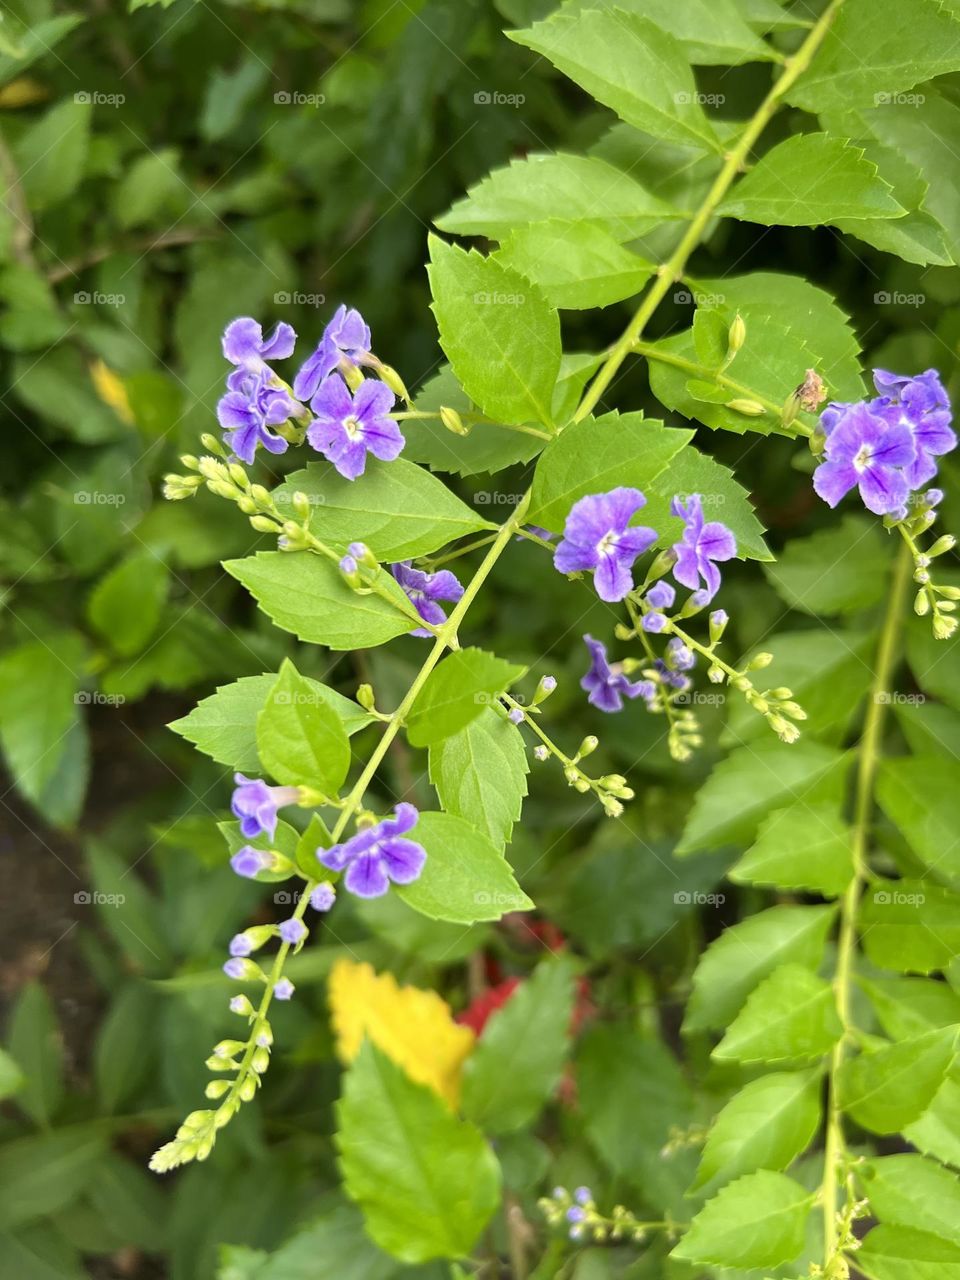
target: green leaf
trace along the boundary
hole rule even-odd
[[[60,1033],[52,1003],[45,990],[34,982],[22,988],[11,1014],[7,1044],[10,1054],[24,1075],[17,1100],[20,1107],[38,1124],[46,1126],[57,1113],[63,1098],[63,1053]]]
[[[587,222],[603,229],[621,243],[646,234],[664,220],[680,218],[682,213],[654,196],[627,173],[601,159],[560,153],[531,155],[490,173],[436,222],[440,230],[464,236],[482,236],[502,242],[523,226],[542,223],[545,214],[574,228]]]
[[[949,707],[925,700],[922,696],[913,700],[902,699],[895,701],[894,710],[900,727],[912,752],[917,755],[934,755],[943,750],[953,757],[960,758],[960,713]]]
[[[709,1195],[740,1175],[759,1169],[783,1171],[804,1151],[813,1139],[819,1125],[821,1112],[819,1075],[814,1072],[774,1072],[749,1082],[729,1101],[714,1121],[707,1138],[693,1190]]]
[[[496,472],[519,462],[527,462],[542,450],[546,441],[539,437],[485,421],[472,422],[467,436],[453,434],[439,420],[410,419],[403,422],[403,432],[406,440],[405,457],[428,465],[432,470],[466,476]],[[424,386],[414,400],[414,407],[417,412],[438,413],[442,407],[452,408],[470,422],[468,415],[479,416],[479,411],[475,403],[464,393],[450,367],[446,364]]]
[[[257,748],[264,770],[283,785],[314,787],[328,796],[336,796],[347,775],[351,757],[349,741],[339,716],[326,699],[315,694],[311,682],[304,679],[288,659],[283,662],[279,675],[257,717]]]
[[[256,737],[257,717],[276,681],[274,673],[243,677],[228,685],[220,686],[215,693],[204,699],[186,716],[171,723],[167,726],[216,761],[241,772],[254,775],[260,766]],[[354,702],[310,677],[301,677],[312,696],[327,703],[337,714],[347,734],[351,736],[374,721],[374,717]]]
[[[117,654],[130,657],[144,648],[158,627],[168,590],[169,572],[163,561],[149,551],[135,553],[121,562],[99,581],[90,597],[87,615],[91,624]]]
[[[736,536],[738,557],[766,561],[773,559],[764,542],[764,527],[756,516],[747,490],[734,479],[732,471],[711,457],[688,445],[675,457],[653,482],[647,494],[648,502],[644,512],[647,521],[660,532],[659,545],[666,546],[678,540],[682,530],[683,521],[671,514],[670,505],[673,497],[678,494],[701,493],[705,507],[711,507]]]
[[[659,138],[708,150],[720,150],[720,144],[701,107],[697,86],[681,44],[645,17],[613,8],[582,9],[579,4],[565,5],[546,20],[526,30],[506,32],[509,38],[539,53],[593,97],[616,112],[628,124]]]
[[[821,737],[833,742],[841,738],[868,689],[872,676],[870,661],[876,642],[875,632],[822,628],[774,632],[748,652],[748,660],[763,650],[773,655],[773,661],[765,674],[770,683],[790,688],[796,700],[808,714],[802,726],[804,736]],[[728,724],[721,739],[723,745],[741,744],[770,734],[769,726],[742,698],[728,699]]]
[[[938,1091],[955,1056],[957,1027],[948,1027],[885,1046],[872,1052],[864,1052],[844,1063],[836,1078],[841,1105],[859,1125],[872,1132],[882,1134],[898,1133],[921,1116]]]
[[[701,957],[693,977],[693,987],[684,1022],[684,1031],[689,1033],[712,1029],[723,1030],[728,1026],[758,983],[782,964],[801,965],[816,971],[822,959],[827,932],[834,917],[834,908],[827,906],[803,906],[779,905],[748,917],[726,930],[709,945]]]
[[[529,767],[521,732],[509,720],[488,709],[457,732],[431,745],[429,755],[429,774],[444,810],[464,819],[489,838],[501,850],[509,840],[513,825],[520,817],[523,799],[527,792],[526,776]]]
[[[179,156],[176,148],[166,147],[156,151],[151,151],[137,156],[113,189],[112,206],[118,222],[124,229],[151,223],[159,217],[168,206],[190,206],[195,198],[189,185],[178,173]]]
[[[292,496],[297,490],[305,493],[316,511],[315,531],[324,543],[342,552],[353,541],[365,542],[380,561],[390,563],[425,555],[456,539],[493,526],[457,498],[444,483],[419,466],[402,458],[388,464],[371,458],[363,475],[352,481],[340,476],[329,463],[310,462],[304,470],[293,473],[273,495],[280,510],[289,509]]]
[[[376,1244],[405,1263],[420,1263],[436,1257],[453,1259],[469,1255],[500,1201],[500,1172],[496,1159],[478,1129],[454,1117],[434,1091],[409,1079],[400,1068],[367,1042],[345,1075],[343,1095],[338,1106],[337,1140],[340,1166],[346,1192],[362,1208],[368,1233]]]
[[[415,701],[406,721],[408,739],[415,747],[428,747],[459,731],[476,718],[523,674],[526,669],[475,648],[466,648],[449,653],[430,674]]]
[[[909,1227],[878,1225],[869,1232],[856,1256],[856,1267],[870,1280],[960,1280],[960,1245]]]
[[[70,196],[81,181],[87,157],[92,109],[88,95],[77,94],[63,100],[53,106],[37,121],[20,134],[14,150],[22,188],[31,210],[37,212],[56,204]]]
[[[5,1143],[0,1149],[0,1228],[8,1229],[58,1211],[76,1199],[88,1187],[91,1174],[106,1150],[106,1137],[89,1126],[77,1125],[58,1133],[21,1138]]]
[[[0,1101],[3,1101],[15,1094],[25,1084],[25,1078],[17,1063],[9,1053],[0,1048]]]
[[[871,1213],[885,1224],[916,1228],[960,1245],[960,1182],[955,1174],[921,1154],[894,1155],[868,1161],[858,1172],[870,1200]]]
[[[618,485],[630,485],[644,490],[692,438],[692,431],[678,431],[636,413],[621,415],[615,411],[597,418],[589,417],[572,424],[547,447],[536,466],[528,516],[530,523],[560,532],[574,502],[590,493],[604,493]],[[644,524],[644,509],[640,510],[636,524]]]
[[[466,252],[431,235],[429,277],[442,348],[466,394],[489,416],[510,425],[533,421],[552,426],[552,400],[560,369],[561,346],[558,316],[537,287],[516,272],[474,251]]]
[[[296,635],[302,640],[340,650],[377,646],[412,629],[410,618],[376,594],[358,594],[348,587],[335,564],[324,557],[307,552],[260,552],[244,559],[224,561],[224,568],[250,591],[262,609],[277,626]]]
[[[835,223],[838,219],[881,218],[900,218],[907,212],[893,197],[891,185],[879,177],[877,166],[865,158],[863,150],[825,133],[794,135],[775,146],[736,185],[717,210],[718,214],[770,226],[816,226]]]
[[[500,918],[508,912],[530,910],[535,905],[521,889],[508,862],[490,840],[460,817],[439,812],[421,813],[413,837],[427,851],[427,860],[418,880],[397,890],[399,896],[412,908],[431,919],[467,924]]]
[[[745,1268],[772,1267],[794,1261],[803,1250],[806,1224],[813,1198],[803,1187],[781,1173],[761,1170],[742,1177],[722,1189],[694,1218],[689,1229],[671,1252],[670,1257],[702,1265]]]
[[[960,68],[960,24],[941,0],[849,0],[840,9],[812,63],[787,94],[787,101],[814,112],[874,105],[880,95],[890,99],[924,81]]]
[[[550,304],[562,309],[588,309],[605,306],[637,295],[656,268],[625,248],[602,225],[586,222],[573,225],[557,218],[519,228],[506,239],[496,257],[498,261],[536,283]]]
[[[960,765],[942,755],[918,757],[883,761],[877,783],[877,799],[883,811],[905,837],[912,851],[936,877],[950,879],[956,888],[960,881],[960,845],[956,839],[960,826]]]
[[[646,419],[639,413],[621,415],[615,411],[595,419],[590,417],[571,425],[543,452],[535,472],[528,521],[556,532],[561,532],[572,505],[582,496],[604,492],[619,485],[645,489],[669,464],[692,438],[693,433],[664,427],[661,422]],[[643,508],[636,520],[645,524]]]
[[[794,744],[769,743],[740,747],[716,767],[698,793],[676,852],[681,856],[703,849],[718,849],[729,843],[752,840],[762,819],[772,810],[795,801],[816,803],[840,796],[846,769],[845,758],[841,752],[815,743],[802,740]]]
[[[114,851],[100,840],[90,840],[86,850],[95,892],[93,899],[101,922],[130,961],[134,970],[154,974],[168,969],[171,963],[169,938],[164,929],[158,902],[142,881]],[[82,900],[89,903],[92,895],[86,894]]]
[[[938,886],[927,880],[905,880],[891,881],[875,880],[864,899],[861,911],[863,947],[870,961],[881,968],[903,972],[928,973],[946,968],[960,951],[960,896]]]
[[[948,1078],[937,1093],[929,1107],[919,1119],[906,1127],[903,1137],[925,1154],[933,1156],[956,1167],[960,1167],[960,1085]]]
[[[827,616],[861,610],[879,601],[885,595],[890,566],[889,547],[875,521],[856,516],[845,516],[837,527],[830,527],[805,538],[790,541],[778,562],[764,569],[767,577],[786,604],[808,613]]]
[[[149,1048],[156,1024],[157,1010],[151,993],[142,982],[128,981],[118,992],[100,1026],[94,1052],[94,1067],[98,1097],[103,1110],[108,1114],[116,1111],[120,1104],[129,1098],[152,1070]]]
[[[8,650],[0,660],[0,739],[9,769],[22,793],[39,806],[46,800],[67,753],[71,728],[78,722],[77,696],[83,652],[73,635],[60,637],[56,652],[44,642],[33,642]]]
[[[730,879],[737,883],[762,885],[789,890],[806,890],[830,898],[840,897],[853,875],[851,832],[835,805],[811,805],[800,803],[775,810],[761,824],[756,841],[729,873]]]
[[[462,1107],[466,1117],[489,1133],[503,1134],[531,1125],[552,1094],[560,1078],[570,1047],[570,1024],[574,992],[574,976],[568,959],[552,958],[542,962],[530,978],[522,982],[506,1004],[492,1015],[464,1069]]]
[[[64,14],[38,21],[21,31],[17,30],[12,42],[16,47],[16,52],[6,49],[0,57],[0,84],[5,84],[14,77],[21,74],[40,58],[51,53],[56,45],[77,26],[86,20],[82,14]],[[12,9],[7,21],[13,14]]]
[[[960,1022],[960,996],[943,982],[920,977],[860,979],[860,984],[867,994],[883,1030],[892,1040],[906,1039],[930,1030]]]
[[[800,965],[788,963],[776,969],[755,989],[713,1053],[713,1057],[720,1061],[757,1062],[805,1061],[821,1057],[830,1050],[842,1034],[843,1028],[837,1013],[832,985]]]
[[[746,62],[771,59],[776,56],[772,49],[756,36],[740,15],[735,0],[687,0],[678,5],[669,0],[616,0],[615,8],[647,18],[679,41],[689,61],[696,65],[736,65]],[[602,7],[597,0],[576,0],[581,9]]]

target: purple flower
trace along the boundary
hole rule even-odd
[[[641,526],[628,528],[629,522],[646,501],[642,492],[632,488],[618,487],[605,494],[588,495],[574,504],[567,518],[562,539],[554,554],[554,565],[562,574],[593,569],[595,587],[600,598],[608,603],[623,600],[633,587],[631,570],[635,560],[656,541],[655,530]]]
[[[229,947],[229,952],[231,957],[246,957],[252,954],[253,948],[252,941],[243,933],[239,933],[232,938]]]
[[[324,881],[315,887],[310,896],[310,905],[316,912],[328,912],[333,906],[336,899],[335,889],[329,881]]]
[[[398,884],[410,884],[420,876],[427,854],[420,844],[402,837],[416,825],[419,815],[417,809],[409,802],[396,805],[395,816],[363,829],[346,842],[325,850],[317,849],[317,856],[322,865],[339,872],[346,869],[344,884],[348,891],[362,898],[380,897],[387,892],[390,880]]]
[[[273,994],[276,999],[283,1001],[290,1000],[295,990],[294,984],[288,978],[284,977],[278,980],[273,989]]]
[[[652,612],[644,615],[641,620],[641,626],[643,630],[649,633],[659,633],[663,631],[667,624],[667,620],[663,614],[656,612]]]
[[[689,687],[689,681],[686,677],[671,669],[663,659],[657,658],[653,665],[658,677],[663,684],[679,690],[683,690]]]
[[[282,941],[292,946],[297,944],[308,935],[306,927],[300,919],[293,917],[279,923],[279,934]]]
[[[245,846],[230,858],[231,866],[235,873],[245,878],[255,878],[259,872],[269,869],[272,864],[270,853],[249,846]]]
[[[340,375],[332,374],[321,385],[311,401],[311,406],[316,416],[306,432],[311,445],[328,459],[345,478],[353,480],[364,473],[367,451],[385,462],[397,458],[406,443],[396,422],[387,416],[395,401],[394,393],[383,383],[374,379],[365,379],[353,397]]]
[[[241,372],[237,380],[236,372],[230,376],[236,383],[218,402],[217,418],[224,431],[224,442],[241,460],[249,465],[253,463],[258,443],[274,454],[283,454],[289,446],[287,440],[268,429],[286,422],[296,411],[297,407],[285,391],[271,384],[271,373],[264,365],[264,370],[254,373]]]
[[[874,371],[874,382],[883,399],[877,402],[878,409],[887,420],[907,427],[911,432],[916,450],[915,460],[905,468],[905,477],[910,490],[918,489],[929,482],[937,473],[936,457],[952,451],[957,446],[957,436],[951,428],[952,412],[949,399],[936,370],[930,369],[913,378],[897,375],[878,369]]]
[[[410,560],[391,565],[390,571],[424,620],[436,627],[446,620],[446,613],[436,601],[443,600],[453,603],[461,599],[464,589],[454,574],[446,569],[432,574],[412,568]],[[432,633],[425,628],[417,628],[410,634],[428,638]]]
[[[278,323],[270,337],[264,341],[261,324],[249,317],[241,317],[228,324],[222,338],[223,357],[238,368],[228,377],[228,386],[237,389],[239,379],[245,374],[260,374],[266,369],[265,360],[288,358],[293,352],[297,335],[291,326],[283,322]]]
[[[588,634],[583,637],[591,657],[591,667],[580,682],[581,687],[588,692],[588,702],[603,711],[612,713],[622,710],[624,697],[631,698],[642,697],[649,702],[655,695],[654,684],[649,680],[631,682],[617,664],[611,666],[608,661],[606,646]]]
[[[291,786],[270,786],[261,780],[250,779],[238,772],[234,777],[236,785],[231,802],[232,813],[240,820],[241,832],[245,838],[251,839],[265,833],[273,840],[276,832],[278,809],[286,805],[296,803],[300,794],[299,788]]]
[[[316,392],[322,381],[337,369],[343,360],[352,365],[362,364],[369,353],[371,334],[360,313],[341,304],[326,327],[317,348],[300,369],[294,382],[294,393],[300,400],[309,400]]]
[[[670,663],[676,670],[685,671],[692,669],[696,662],[696,657],[692,650],[678,637],[674,637],[667,643],[667,653]]]
[[[247,970],[244,959],[239,957],[233,957],[226,961],[222,967],[223,972],[229,977],[236,980],[241,980],[246,976]]]
[[[684,519],[685,524],[681,540],[672,547],[678,558],[673,568],[673,575],[677,582],[693,590],[698,589],[701,577],[706,585],[705,603],[715,595],[721,583],[721,575],[714,562],[730,560],[736,553],[736,543],[733,533],[720,522],[704,522],[701,494],[690,494],[685,504],[679,495],[672,500],[670,513]]]
[[[541,689],[546,693],[551,693],[557,688],[557,681],[555,677],[551,675],[545,675],[540,682]]]
[[[583,1205],[589,1204],[592,1200],[592,1194],[589,1188],[582,1186],[574,1190],[574,1198],[578,1204]]]
[[[656,609],[662,609],[671,607],[675,601],[676,595],[675,589],[667,582],[661,579],[646,593],[645,600],[647,604]]]
[[[510,710],[508,714],[508,719],[512,724],[517,725],[522,724],[525,718],[523,710],[519,707],[515,707]]]
[[[910,427],[899,421],[890,421],[884,412],[876,410],[875,404],[854,404],[833,427],[826,440],[825,451],[826,460],[817,467],[813,479],[814,490],[831,507],[835,507],[850,490],[857,486],[866,508],[878,515],[899,513],[904,510],[909,491],[909,485],[903,470],[915,461],[916,450]]]

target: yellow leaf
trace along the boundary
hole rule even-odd
[[[91,378],[97,393],[102,401],[115,411],[121,420],[132,425],[135,419],[123,381],[101,360],[95,360],[90,368]]]
[[[399,985],[391,973],[377,975],[370,964],[341,959],[333,967],[328,984],[329,1000],[338,1056],[345,1064],[353,1061],[366,1037],[416,1081],[430,1086],[453,1107],[459,1100],[462,1067],[476,1040],[473,1031],[456,1023],[446,1002],[435,992]]]
[[[48,99],[50,95],[48,89],[37,81],[26,76],[22,76],[10,82],[0,90],[0,108],[13,109],[29,106]]]

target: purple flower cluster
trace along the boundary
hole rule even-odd
[[[635,699],[640,696],[649,703],[655,696],[655,686],[651,680],[632,681],[625,675],[620,664],[609,664],[606,645],[587,634],[583,638],[590,654],[591,666],[580,682],[581,686],[588,694],[588,702],[606,712],[619,712],[623,706],[623,698]]]
[[[950,402],[937,372],[933,368],[913,378],[875,369],[874,383],[879,395],[871,400],[850,404],[830,403],[819,419],[825,435],[824,460],[814,472],[814,491],[833,508],[855,487],[866,507],[876,514],[905,518],[909,494],[930,482],[938,472],[937,458],[956,448],[957,436],[951,428],[952,414]]]
[[[250,317],[237,318],[226,327],[222,342],[224,357],[235,367],[227,379],[227,393],[220,399],[217,411],[225,442],[240,460],[251,465],[259,445],[275,455],[285,452],[290,442],[280,429],[292,419],[305,430],[308,443],[331,462],[340,474],[351,481],[364,473],[368,453],[386,462],[396,459],[406,443],[394,419],[389,416],[395,402],[395,394],[382,380],[362,378],[362,365],[381,367],[370,351],[371,333],[359,312],[342,304],[324,330],[319,344],[297,373],[292,390],[266,362],[292,356],[297,336],[289,324],[280,323],[266,340],[259,323]]]
[[[404,837],[419,821],[419,811],[410,803],[398,803],[393,817],[364,828],[344,843],[337,844],[328,849],[317,849],[317,858],[324,867],[337,872],[345,872],[344,887],[360,898],[376,898],[386,893],[390,882],[403,885],[411,883],[420,877],[427,855],[422,845]]]

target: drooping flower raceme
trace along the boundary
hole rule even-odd
[[[817,467],[813,479],[814,490],[830,507],[835,507],[856,486],[866,507],[877,515],[904,515],[910,487],[905,471],[916,461],[917,452],[911,428],[894,415],[886,414],[884,405],[876,401],[847,406],[844,412],[830,418],[831,426],[825,442],[825,461]],[[838,407],[831,406],[835,414]]]
[[[911,491],[918,489],[933,479],[937,472],[936,458],[953,450],[957,444],[957,436],[951,428],[952,412],[949,399],[936,370],[931,369],[912,378],[877,369],[873,375],[875,385],[882,398],[877,406],[888,422],[896,422],[908,428],[912,435],[916,453],[914,461],[905,468],[905,478]]]
[[[427,856],[421,844],[403,837],[418,823],[419,815],[415,806],[402,802],[397,805],[394,816],[362,829],[348,841],[317,851],[318,860],[328,869],[340,872],[345,871],[344,884],[348,891],[362,898],[375,898],[386,893],[391,881],[397,884],[410,884],[420,876]]]
[[[651,680],[631,681],[618,665],[609,663],[605,645],[588,634],[583,637],[591,658],[590,668],[580,681],[581,687],[588,692],[588,702],[605,712],[618,712],[622,710],[624,697],[631,699],[641,697],[649,702],[655,695],[655,686]]]
[[[721,574],[715,562],[729,560],[736,555],[736,540],[730,529],[720,522],[704,522],[701,494],[689,494],[685,502],[679,494],[671,501],[671,513],[685,521],[681,540],[672,547],[677,559],[672,571],[676,581],[692,590],[698,590],[701,580],[705,585],[705,594],[699,602],[706,603],[715,595],[721,584]]]
[[[266,833],[272,840],[276,832],[278,808],[295,803],[300,799],[300,789],[294,786],[271,786],[261,780],[248,778],[239,772],[234,775],[235,787],[231,801],[231,809],[240,822],[241,833],[247,840]]]
[[[356,366],[370,353],[371,333],[359,311],[341,304],[324,330],[320,343],[298,372],[293,385],[294,393],[298,399],[307,401],[315,394],[322,382],[344,362]]]
[[[656,541],[657,534],[653,529],[642,526],[628,527],[633,517],[646,503],[645,495],[636,488],[618,487],[606,493],[585,496],[573,505],[566,521],[562,539],[554,554],[554,565],[562,573],[593,571],[595,587],[600,598],[607,602],[622,601],[634,587],[631,570],[636,559]]]
[[[257,447],[260,443],[272,454],[282,454],[288,449],[288,441],[269,429],[287,421],[296,412],[297,407],[285,391],[271,384],[270,371],[265,368],[256,373],[241,373],[234,387],[221,398],[217,407],[218,420],[225,433],[224,442],[240,460],[249,465],[253,463]],[[229,377],[235,379],[238,371]]]
[[[446,614],[437,601],[457,602],[462,597],[464,588],[452,572],[444,569],[432,574],[413,568],[409,560],[392,565],[390,571],[424,620],[435,627],[446,621]],[[432,633],[425,628],[417,628],[410,634],[422,637],[430,637]]]
[[[383,383],[375,379],[364,380],[353,396],[339,374],[333,373],[321,384],[310,404],[316,417],[307,430],[307,437],[311,445],[328,459],[345,478],[353,480],[365,472],[367,452],[384,461],[396,460],[406,442],[396,422],[388,415],[395,402],[394,393]]]

